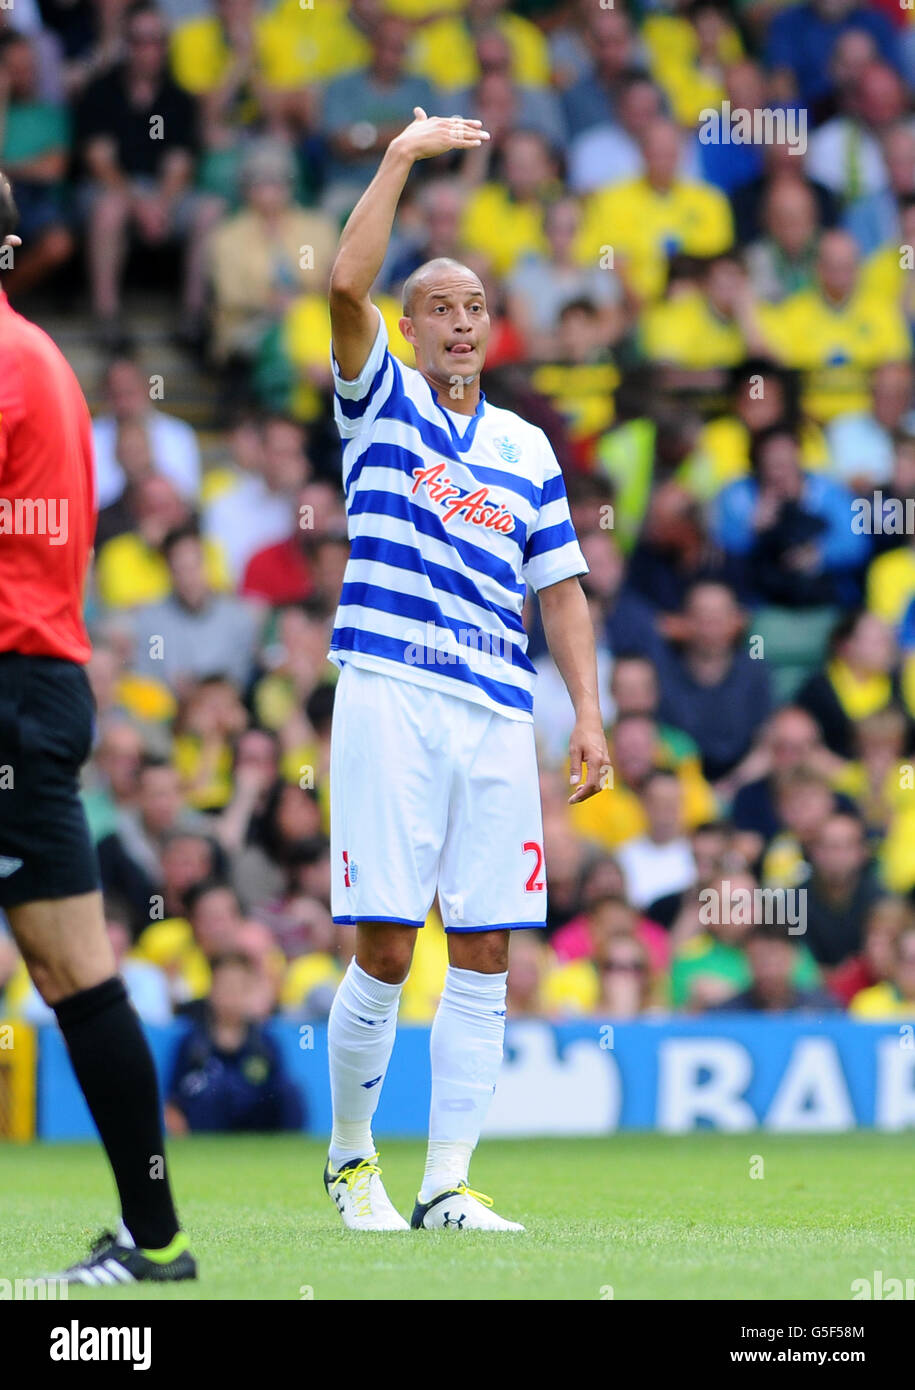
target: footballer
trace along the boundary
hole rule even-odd
[[[449,1229],[524,1230],[495,1212],[492,1200],[468,1186],[469,1166],[496,1084],[502,1060],[510,931],[545,926],[546,888],[532,705],[534,675],[521,615],[527,585],[539,594],[545,635],[575,710],[570,759],[574,803],[595,793],[608,756],[599,708],[593,632],[579,577],[588,571],[571,522],[561,470],[545,433],[513,412],[489,405],[479,383],[491,325],[484,290],[478,276],[456,260],[436,259],[419,267],[405,283],[400,331],[415,350],[416,369],[405,367],[389,351],[385,325],[369,294],[384,259],[401,192],[416,160],[477,146],[489,138],[478,120],[432,117],[415,107],[413,122],[394,138],[342,233],[329,284],[335,420],[343,442],[343,477],[351,545],[329,656],[339,667],[330,756],[333,920],[356,926],[357,949],[333,1002],[327,1034],[334,1120],[324,1181],[346,1227],[364,1230]],[[425,1169],[410,1223],[389,1202],[371,1130],[394,1044],[399,1001],[416,939],[437,894],[448,943],[448,972],[431,1032],[431,1105]]]

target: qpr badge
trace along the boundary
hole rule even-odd
[[[494,440],[494,444],[500,457],[505,461],[509,463],[515,463],[519,460],[521,451],[519,446],[515,443],[507,436],[502,436]]]

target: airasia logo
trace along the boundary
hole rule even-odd
[[[446,466],[444,461],[424,469],[414,469],[412,475],[415,480],[411,495],[415,495],[421,486],[426,486],[430,499],[444,509],[443,520],[447,525],[455,516],[470,524],[496,530],[501,534],[510,534],[515,528],[514,518],[508,510],[500,504],[489,500],[489,488],[483,485],[471,493],[455,484],[449,477],[443,476]]]

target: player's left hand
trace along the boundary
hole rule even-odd
[[[484,131],[481,120],[457,115],[450,117],[428,117],[423,108],[416,106],[414,110],[414,121],[394,138],[392,145],[404,150],[413,161],[439,155],[452,150],[472,149],[491,139],[488,131]]]
[[[602,778],[609,766],[609,754],[600,716],[598,712],[592,715],[582,716],[576,722],[570,740],[570,783],[577,788],[568,799],[571,806],[592,797],[602,787]]]

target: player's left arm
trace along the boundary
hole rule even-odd
[[[589,798],[600,789],[602,774],[610,763],[600,710],[594,634],[586,599],[577,575],[542,588],[538,594],[544,631],[551,653],[570,695],[576,718],[570,741],[570,765],[571,783],[576,789],[568,799],[571,805]]]

